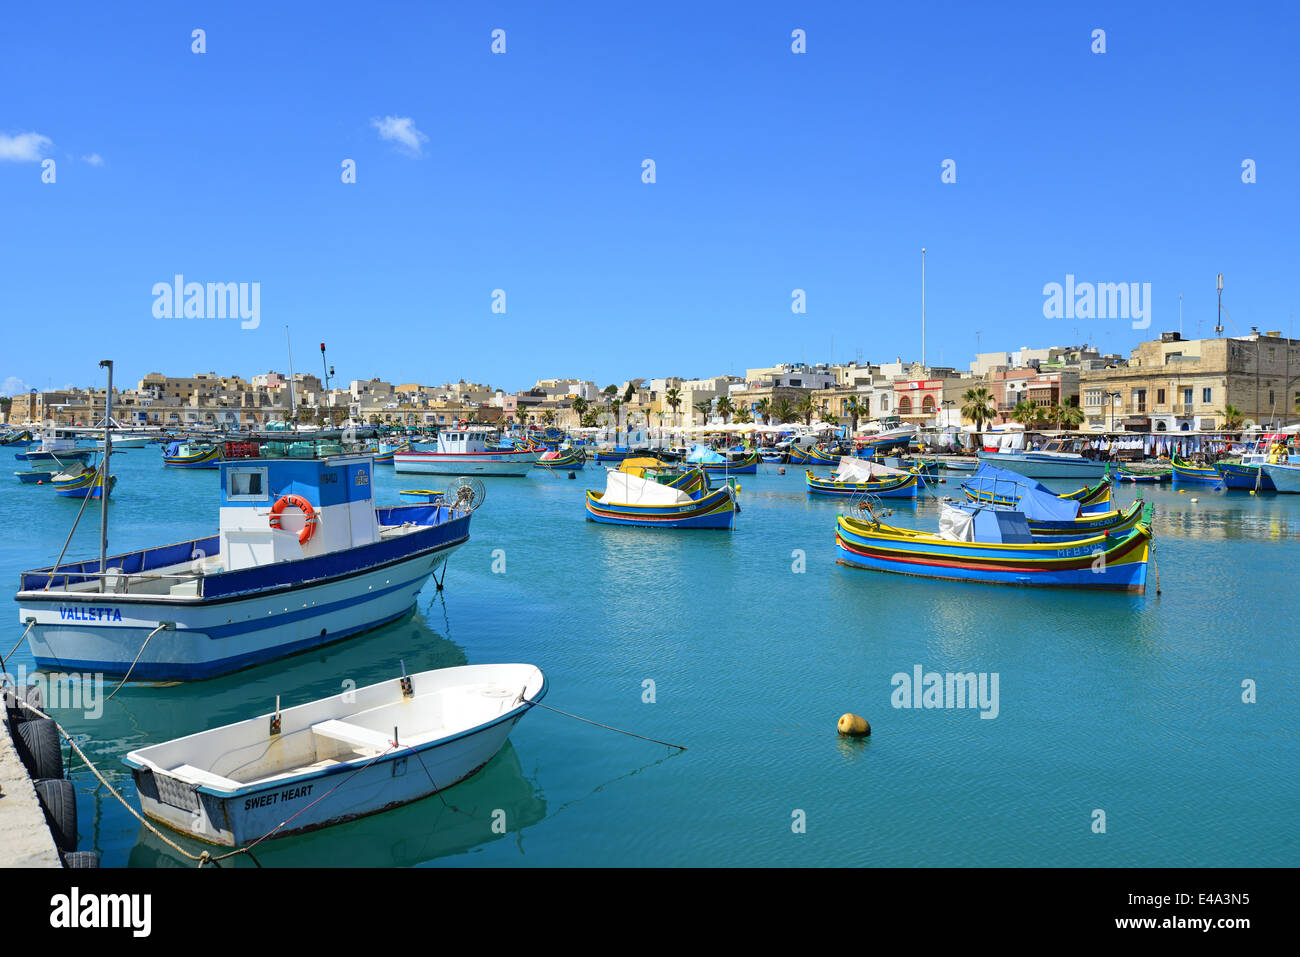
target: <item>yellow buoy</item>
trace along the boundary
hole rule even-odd
[[[739,494],[742,490],[742,487],[738,483],[735,487],[735,491]]]
[[[838,721],[837,729],[841,735],[852,736],[869,736],[871,732],[870,724],[862,717],[851,713],[845,713]]]
[[[1249,492],[1250,495],[1256,495],[1255,490],[1251,489]]]

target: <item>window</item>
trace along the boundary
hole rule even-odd
[[[266,490],[266,478],[267,470],[263,468],[241,468],[229,470],[227,474],[227,499],[233,501],[266,501],[268,497]]]
[[[1183,390],[1183,400],[1184,404],[1189,405],[1193,402],[1193,387],[1185,387]]]
[[[1156,401],[1157,405],[1163,405],[1166,401],[1166,393],[1165,389],[1161,388],[1157,389],[1156,396],[1157,396]]]
[[[1206,387],[1202,389],[1202,402],[1208,404],[1212,403],[1212,388]]]
[[[1135,389],[1133,395],[1133,400],[1135,404],[1137,412],[1146,412],[1146,389]]]

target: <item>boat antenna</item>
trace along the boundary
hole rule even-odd
[[[101,500],[101,517],[99,559],[99,589],[102,594],[106,589],[106,565],[108,508],[111,486],[109,474],[112,440],[110,424],[112,420],[113,360],[102,360],[99,365],[107,370],[107,377],[105,395],[104,446],[99,476]]]

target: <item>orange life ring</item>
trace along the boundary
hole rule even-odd
[[[298,532],[299,545],[305,545],[314,535],[318,522],[318,517],[310,503],[304,498],[295,494],[281,496],[271,508],[269,523],[270,527],[277,530],[281,529],[281,514],[287,506],[294,506],[301,510],[305,519],[305,526]]]

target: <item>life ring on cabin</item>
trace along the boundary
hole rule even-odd
[[[281,530],[281,514],[288,506],[294,506],[301,510],[304,516],[305,524],[298,534],[299,545],[305,545],[314,535],[318,522],[318,516],[310,503],[304,498],[295,494],[282,495],[275,503],[270,510],[269,524],[272,529]]]

